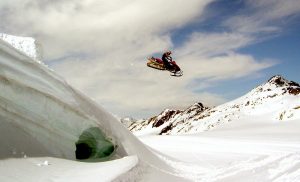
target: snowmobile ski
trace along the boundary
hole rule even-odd
[[[171,72],[170,76],[180,77],[183,76],[183,71],[180,71],[176,72]]]

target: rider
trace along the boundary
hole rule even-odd
[[[171,54],[173,53],[170,51],[166,51],[162,56],[162,58],[164,65],[165,66],[167,70],[173,71],[175,72],[180,71],[180,69],[172,59]]]

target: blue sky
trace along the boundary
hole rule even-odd
[[[273,59],[278,61],[278,64],[264,70],[258,77],[250,78],[245,77],[243,78],[226,80],[206,89],[207,91],[212,93],[221,94],[229,100],[234,99],[246,93],[253,88],[269,79],[272,76],[279,74],[290,80],[300,82],[299,72],[300,64],[300,54],[299,50],[300,44],[300,19],[299,12],[291,16],[287,17],[274,25],[282,26],[280,32],[269,32],[266,36],[265,34],[258,36],[256,42],[241,48],[237,49],[238,53],[250,55],[259,60],[266,59]],[[203,18],[188,25],[181,29],[175,30],[172,37],[175,47],[184,42],[186,37],[194,31],[209,32],[223,32],[230,31],[226,27],[222,26],[222,22],[225,21],[233,16],[241,14],[249,14],[253,13],[247,6],[246,1],[238,0],[233,1],[221,0],[209,4],[206,8],[205,15]]]
[[[280,74],[290,80],[300,82],[298,71],[300,67],[299,60],[300,5],[299,0],[178,0],[83,0],[79,1],[71,0],[52,1],[42,0],[13,0],[0,2],[0,31],[4,33],[23,36],[30,36],[35,38],[43,45],[44,60],[47,64],[72,85],[96,101],[110,112],[118,116],[149,117],[159,113],[166,108],[183,109],[196,102],[201,102],[205,105],[212,106],[227,102],[244,94],[256,86],[266,81],[275,74]],[[184,76],[178,78],[170,77],[169,73],[148,68],[146,64],[148,56],[159,56],[166,50],[172,50],[174,58],[184,71]]]

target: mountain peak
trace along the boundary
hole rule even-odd
[[[268,80],[268,82],[267,83],[275,85],[276,87],[291,86],[295,86],[300,87],[300,85],[297,83],[293,81],[290,81],[284,78],[284,77],[280,75],[276,75],[272,77]]]
[[[274,95],[278,95],[291,94],[296,95],[300,94],[300,85],[297,83],[293,81],[290,81],[286,79],[280,75],[276,75],[272,77],[267,82],[259,86],[252,90],[249,94],[253,96],[254,95],[260,94],[262,93],[266,93],[270,94],[267,96],[271,97],[274,97]]]
[[[283,76],[279,75],[276,75],[272,77],[268,80],[268,83],[276,85],[277,87],[288,86],[290,81],[286,80]]]
[[[195,103],[193,106],[196,106],[200,108],[203,108],[205,106],[200,102]]]
[[[189,113],[195,110],[198,110],[196,111],[201,112],[209,108],[209,107],[204,106],[201,102],[196,102],[198,103],[195,103],[188,108],[183,112],[185,112]]]

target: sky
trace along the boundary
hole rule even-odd
[[[300,46],[300,0],[188,0],[65,0],[11,0],[0,2],[0,32],[14,35],[34,37],[43,47],[43,61],[63,77],[73,86],[90,97],[113,114],[120,117],[130,116],[136,118],[146,118],[158,114],[165,108],[183,109],[199,101],[208,106],[215,106],[239,97],[243,95],[258,85],[268,80],[271,76],[279,74],[290,80],[299,82],[300,54],[298,50]],[[151,69],[146,66],[147,57],[154,56],[160,57],[165,50],[172,50],[174,59],[182,69],[184,75],[180,77],[171,77],[168,72]]]

